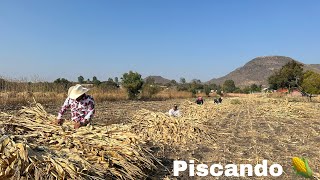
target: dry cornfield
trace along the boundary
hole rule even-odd
[[[195,105],[193,102],[187,101],[181,103],[180,108],[182,114],[182,118],[172,118],[167,116],[162,112],[155,112],[144,110],[138,111],[133,117],[133,122],[140,125],[137,132],[143,132],[141,137],[145,140],[168,145],[169,149],[175,148],[176,152],[169,155],[169,159],[194,160],[199,163],[209,164],[220,163],[224,165],[229,164],[250,164],[255,165],[260,163],[264,160],[268,160],[270,164],[277,163],[282,165],[285,172],[280,179],[299,179],[292,170],[291,158],[297,156],[302,156],[308,158],[312,167],[317,177],[320,170],[320,121],[319,117],[320,111],[320,105],[318,99],[313,102],[309,102],[304,99],[284,98],[275,99],[262,97],[249,97],[240,98],[228,98],[224,100],[222,104],[216,105],[209,101],[202,106]],[[182,179],[188,179],[187,172]],[[172,178],[172,172],[167,176]],[[229,179],[223,177],[219,179]]]
[[[142,109],[133,116],[132,127],[136,133],[140,135],[141,138],[147,141],[155,143],[158,145],[167,145],[173,148],[181,148],[188,147],[190,143],[201,143],[205,141],[210,142],[211,138],[210,134],[206,134],[207,127],[199,121],[185,116],[177,118],[173,117],[170,117],[164,113],[158,112],[154,112],[144,109]]]
[[[131,133],[129,127],[125,125],[99,126],[90,126],[81,128],[75,132],[70,122],[66,122],[62,127],[50,124],[56,119],[53,115],[47,113],[44,109],[41,104],[36,103],[31,107],[25,107],[19,111],[18,115],[13,115],[5,113],[1,113],[1,126],[0,153],[0,179],[100,179],[112,178],[123,179],[136,179],[146,176],[145,170],[151,170],[157,167],[153,164],[156,160],[147,149],[142,146],[144,142],[139,140],[135,134]]]
[[[76,132],[67,124],[61,128],[50,125],[46,121],[54,116],[42,112],[41,116],[29,112],[22,112],[18,115],[6,114],[1,115],[1,125],[9,136],[3,136],[3,142],[9,142],[7,151],[14,151],[13,155],[20,158],[13,164],[24,165],[19,168],[29,165],[31,174],[26,175],[46,178],[62,175],[69,178],[77,176],[87,179],[94,177],[135,178],[151,177],[156,179],[165,178],[172,178],[172,160],[178,159],[187,161],[194,160],[198,163],[211,164],[215,163],[228,164],[258,164],[265,159],[272,163],[282,164],[285,172],[280,179],[299,179],[292,170],[291,158],[297,156],[303,156],[309,159],[311,167],[315,173],[320,173],[320,121],[319,117],[320,111],[319,98],[315,98],[313,103],[302,99],[255,97],[248,96],[239,98],[233,97],[224,99],[222,104],[214,104],[208,98],[203,106],[196,105],[192,102],[179,100],[182,117],[178,118],[167,117],[166,112],[178,101],[137,102],[125,101],[120,103],[110,102],[97,105],[97,112],[96,119],[100,122],[93,129],[83,128]],[[29,156],[29,161],[23,160],[23,152],[30,152],[30,154],[37,152],[45,163],[35,166],[31,164],[41,161],[38,156]],[[125,125],[119,124],[105,126],[113,117],[127,119]],[[90,164],[89,168],[84,165],[78,158],[82,158]],[[7,173],[12,173],[10,165],[15,161],[11,158],[11,163],[1,167],[10,167]],[[76,171],[71,171],[72,168],[63,168],[67,165],[76,167]],[[158,159],[162,159],[166,167],[158,164]],[[145,176],[156,164],[158,168]],[[180,177],[188,180],[187,173]],[[101,141],[101,137],[106,137],[107,141]],[[148,150],[160,146],[159,150]],[[65,171],[59,173],[59,166]],[[117,136],[128,137],[120,140]],[[75,146],[77,151],[70,151]],[[37,135],[38,130],[44,134]],[[55,162],[61,165],[55,167]],[[104,161],[108,162],[105,168]],[[102,169],[107,170],[100,174]],[[86,149],[83,153],[80,149]],[[120,158],[124,162],[118,162]],[[218,179],[229,179],[222,177]]]

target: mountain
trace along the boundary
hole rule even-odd
[[[215,78],[207,82],[208,83],[213,83],[222,85],[225,81],[230,79],[234,81],[236,85],[241,87],[246,86],[253,84],[262,85],[267,86],[268,84],[267,80],[269,76],[273,74],[274,72],[278,70],[284,65],[289,62],[293,60],[292,58],[283,56],[264,56],[262,57],[258,57],[253,59],[247,63],[243,66],[235,70],[224,76],[219,78]],[[311,65],[301,63],[302,62],[296,61],[298,62],[304,65],[304,69],[307,70],[311,70],[320,73],[320,64],[309,64]]]
[[[164,78],[161,76],[149,76],[144,79],[145,80],[146,80],[150,78],[154,79],[155,83],[158,84],[164,85],[168,83],[170,83],[171,80]]]
[[[310,70],[314,71],[318,73],[320,73],[320,64],[305,64],[304,68],[308,70]]]

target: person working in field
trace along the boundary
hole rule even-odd
[[[222,102],[222,98],[220,97],[216,99],[214,99],[214,103],[217,104],[223,103]]]
[[[199,96],[196,101],[196,104],[201,105],[205,104],[204,103],[204,101],[202,97],[200,96]]]
[[[178,117],[181,115],[177,105],[173,105],[175,106],[173,108],[169,110],[169,116]]]
[[[95,112],[95,107],[94,109],[95,104],[94,99],[90,96],[85,93],[89,91],[89,89],[85,88],[79,84],[78,83],[77,85],[70,87],[68,91],[68,96],[58,114],[57,120],[55,124],[59,125],[63,125],[63,121],[62,117],[66,110],[70,108],[71,110],[71,120],[74,121],[74,128],[77,129],[82,126],[86,126],[87,124],[91,123],[91,121]]]

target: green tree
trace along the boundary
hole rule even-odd
[[[234,93],[243,93],[243,89],[242,91],[239,87],[236,87],[234,91]]]
[[[262,88],[262,85],[259,85],[259,86],[256,84],[252,84],[250,87],[250,91],[253,92],[261,92]]]
[[[178,84],[176,80],[171,80],[170,83],[172,86],[176,86]]]
[[[223,95],[222,90],[222,89],[221,85],[217,85],[216,93],[221,96]]]
[[[71,86],[72,83],[66,79],[64,78],[59,78],[57,79],[52,83],[62,85],[63,88],[66,89],[70,86]]]
[[[236,89],[236,88],[235,84],[233,80],[226,80],[223,85],[223,91],[226,93],[231,93],[235,91]]]
[[[125,73],[123,74],[122,79],[121,77],[123,87],[127,89],[127,91],[129,99],[136,99],[138,96],[143,85],[143,79],[142,79],[140,74],[139,73],[130,71],[131,72]]]
[[[248,94],[252,92],[252,90],[250,86],[247,86],[243,88],[242,91],[243,93]]]
[[[119,85],[119,81],[118,77],[116,77],[115,76],[114,81],[117,85]]]
[[[258,85],[254,84],[253,83],[250,87],[251,92],[257,92],[259,88]]]
[[[98,77],[94,76],[92,82],[95,86],[99,86],[101,83],[101,81],[96,78]]]
[[[6,86],[6,81],[4,79],[0,78],[0,90],[4,90]]]
[[[301,84],[303,80],[303,65],[295,61],[290,61],[285,65],[278,71],[277,71],[272,75],[268,78],[268,83],[269,81],[270,88],[275,89],[282,88],[286,88],[299,87]]]
[[[204,91],[207,96],[209,96],[211,91],[211,89],[209,85],[204,85]]]
[[[301,85],[304,91],[310,94],[320,94],[320,74],[316,73],[312,71],[308,71],[304,73],[302,85]]]
[[[165,84],[165,86],[169,87],[173,86],[177,86],[178,84],[175,80],[171,80],[171,81]]]
[[[71,82],[64,78],[59,78],[55,80],[54,83],[59,84],[67,84]]]
[[[203,85],[200,80],[196,79],[194,79],[190,82],[192,83],[189,83],[189,87],[188,91],[193,93],[194,94],[195,94],[200,91],[203,91],[204,88]]]
[[[186,79],[182,77],[180,79],[180,83],[182,84],[186,84]]]
[[[107,82],[111,82],[114,83],[114,80],[112,78],[108,78]]]
[[[212,83],[208,85],[210,86],[208,87],[212,90],[216,90],[214,91],[218,90],[218,86],[216,84]]]
[[[79,76],[78,78],[78,82],[81,84],[85,83],[84,82],[84,77],[83,76]]]
[[[192,82],[193,83],[197,84],[201,84],[202,83],[201,80],[197,79],[193,79]]]
[[[186,83],[182,84],[178,84],[177,89],[179,91],[188,91],[190,88],[191,87],[189,83]]]

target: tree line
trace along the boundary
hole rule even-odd
[[[295,61],[291,61],[286,64],[283,67],[268,78],[268,81],[271,89],[276,90],[280,88],[285,88],[289,90],[290,91],[293,89],[298,89],[301,91],[311,94],[320,94],[320,74],[309,70],[308,71],[304,71],[303,64],[301,64]]]
[[[187,91],[195,95],[199,93],[204,93],[209,96],[212,91],[219,95],[223,93],[247,93],[261,92],[263,86],[255,84],[241,88],[236,86],[234,80],[226,80],[221,86],[213,83],[207,84],[202,82],[198,79],[194,79],[188,82],[182,77],[179,82],[172,80],[163,86],[157,84],[153,78],[148,78],[144,81],[141,75],[137,72],[130,71],[123,74],[121,78],[116,77],[114,78],[109,78],[105,81],[101,81],[95,76],[91,79],[86,79],[82,76],[78,76],[78,83],[83,84],[90,84],[95,87],[107,90],[117,89],[121,87],[127,90],[128,98],[131,99],[137,99],[142,93],[144,97],[151,97],[165,88],[173,88],[179,91]],[[320,94],[320,74],[310,71],[304,72],[303,65],[295,61],[291,61],[285,65],[279,70],[277,71],[268,78],[269,88],[273,90],[276,90],[280,88],[287,88],[290,90],[294,88],[298,88],[302,91],[313,94]],[[53,83],[45,82],[32,83],[28,82],[21,83],[15,82],[9,82],[3,79],[0,79],[0,91],[6,90],[9,91],[18,89],[19,86],[24,86],[23,90],[32,91],[49,91],[57,92],[66,91],[70,86],[76,84],[64,78],[57,78]]]

